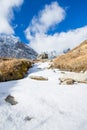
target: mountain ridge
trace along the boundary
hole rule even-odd
[[[86,71],[87,69],[87,40],[86,40],[83,42],[78,46],[65,54],[62,55],[57,57],[58,58],[53,59],[53,66],[54,68],[58,68],[62,70],[74,71],[78,72],[82,71]]]
[[[22,58],[31,59],[36,59],[37,55],[38,55],[37,52],[36,52],[30,47],[26,44],[25,44],[22,42],[21,42],[19,38],[12,35],[0,35],[0,58],[5,58],[3,57],[8,58],[20,58],[18,59]]]

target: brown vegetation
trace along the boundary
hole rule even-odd
[[[86,71],[87,69],[87,40],[85,41],[77,47],[74,49],[65,54],[58,57],[53,60],[53,64],[52,67],[61,69],[61,70],[76,71],[74,72]]]
[[[5,81],[13,80],[22,79],[25,75],[30,67],[31,67],[32,63],[30,60],[22,59],[0,59],[0,82]]]

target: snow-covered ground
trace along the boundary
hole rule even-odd
[[[0,83],[0,130],[87,130],[87,85],[85,84],[65,85],[59,85],[59,79],[61,75],[61,71],[60,71],[56,69],[47,69],[48,65],[48,63],[37,63],[29,70],[28,74],[24,79],[16,81],[12,81],[8,82]],[[4,100],[9,94],[15,97],[15,99],[18,103],[19,104],[13,106],[8,103]],[[30,75],[43,76],[49,79],[47,80],[49,81],[38,81],[31,79],[30,80]],[[27,117],[33,118],[30,120],[25,120],[26,116]]]
[[[78,73],[80,72],[76,73],[77,72],[69,72],[65,71],[67,72],[62,73],[61,78],[65,78],[65,79],[69,78],[73,79],[78,82],[79,81],[83,81],[81,82],[87,81],[87,71],[83,72]]]

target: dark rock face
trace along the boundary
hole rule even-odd
[[[12,36],[0,35],[0,57],[2,58],[6,57],[4,58],[23,58],[32,59],[36,59],[37,55],[37,53],[31,48],[26,44],[22,43],[17,37]]]
[[[48,54],[46,53],[44,53],[39,55],[38,54],[37,59],[48,59]]]
[[[8,95],[5,100],[7,102],[11,104],[11,105],[15,105],[19,102],[15,101],[15,100],[13,96],[9,95]]]
[[[69,48],[65,50],[64,49],[63,53],[66,53],[70,51],[70,48]]]

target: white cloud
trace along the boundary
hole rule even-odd
[[[63,8],[61,8],[57,2],[54,2],[49,5],[46,5],[44,9],[41,11],[39,13],[37,17],[35,16],[32,20],[29,26],[26,30],[26,34],[27,38],[31,40],[38,32],[40,34],[45,33],[53,26],[61,22],[65,17],[65,12]]]
[[[19,7],[23,2],[23,0],[0,0],[0,33],[11,34],[15,33],[14,32],[14,30],[12,26],[11,25],[11,21],[14,17],[13,13],[13,9],[16,7]]]
[[[83,28],[79,28],[72,30],[70,30],[66,32],[56,33],[52,35],[48,35],[47,32],[51,27],[55,25],[60,23],[65,18],[65,14],[66,14],[63,8],[60,7],[57,2],[53,2],[55,3],[51,3],[51,5],[46,5],[44,9],[45,10],[40,11],[39,15],[37,16],[39,17],[34,17],[31,22],[31,23],[27,29],[26,28],[25,34],[27,38],[30,42],[30,44],[29,45],[39,53],[43,52],[44,51],[50,52],[55,50],[59,55],[61,53],[68,48],[72,49],[73,48],[80,44],[82,42],[87,39],[87,26],[81,27]]]
[[[66,32],[58,33],[53,34],[55,35],[38,34],[31,40],[29,45],[39,53],[43,52],[43,51],[47,52],[45,51],[50,52],[56,50],[57,53],[60,54],[64,51],[62,50],[66,50],[68,48],[72,49],[73,48],[80,44],[82,42],[87,39],[87,26],[80,28]]]

